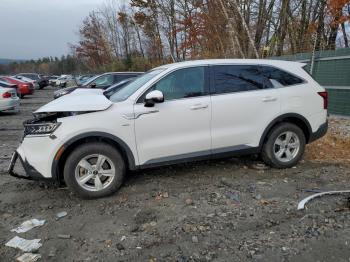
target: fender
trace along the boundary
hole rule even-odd
[[[52,166],[51,170],[52,174],[52,178],[57,181],[61,180],[60,179],[59,172],[59,160],[60,162],[62,156],[66,153],[70,146],[76,142],[82,139],[94,137],[99,138],[103,138],[111,140],[115,142],[123,151],[123,152],[127,159],[128,163],[127,163],[130,170],[135,170],[137,169],[134,156],[131,150],[127,144],[121,139],[120,138],[115,136],[108,133],[100,132],[90,132],[82,134],[81,134],[72,138],[63,144],[61,147],[56,153]]]
[[[264,131],[259,143],[259,148],[263,148],[262,147],[266,137],[271,129],[274,125],[280,122],[283,122],[285,119],[292,118],[300,120],[307,128],[308,136],[310,137],[312,134],[312,130],[311,126],[309,122],[306,118],[299,114],[295,113],[289,113],[281,115],[275,119],[271,122],[270,123]],[[307,139],[307,142],[309,142],[309,139]]]

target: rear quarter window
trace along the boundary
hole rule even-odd
[[[271,80],[274,80],[281,84],[283,86],[290,86],[294,85],[301,84],[305,81],[304,80],[294,75],[280,69],[274,67],[268,66],[262,66],[261,68],[261,72],[264,76],[265,77]]]

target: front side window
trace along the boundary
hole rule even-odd
[[[207,94],[206,88],[205,73],[205,67],[193,67],[189,68],[180,69],[176,71],[171,73],[160,80],[139,99],[139,102],[143,102],[144,98],[146,94],[154,90],[158,90],[162,92],[164,96],[165,101],[202,96]]]
[[[259,66],[251,65],[221,65],[213,67],[214,73],[214,79],[215,93],[219,94],[222,93],[230,93],[248,91],[272,88],[272,83],[265,77],[260,73]]]

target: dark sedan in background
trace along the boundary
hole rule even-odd
[[[64,95],[66,95],[72,92],[78,88],[94,88],[101,89],[105,90],[113,85],[122,81],[130,78],[134,78],[144,73],[140,72],[109,72],[111,73],[106,73],[92,78],[82,84],[83,85],[70,87],[59,90],[54,93],[54,99],[56,99]]]

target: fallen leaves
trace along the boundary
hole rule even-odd
[[[311,160],[323,162],[348,163],[350,163],[350,120],[344,119],[331,119],[329,122],[329,129],[327,134],[322,138],[307,146],[305,156],[306,160]]]

